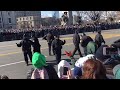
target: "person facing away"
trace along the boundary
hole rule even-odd
[[[40,46],[41,48],[41,46],[38,39],[34,34],[32,37],[33,46],[32,44],[33,48],[33,52],[35,53],[36,52],[40,52],[41,54]]]
[[[99,48],[102,44],[103,42],[105,45],[105,41],[102,35],[101,36],[101,31],[98,31],[98,33],[95,37],[95,43],[97,44],[97,48]]]
[[[55,36],[55,38],[52,43],[52,47],[54,48],[55,56],[58,64],[61,60],[61,52],[62,46],[67,42],[65,40],[63,41],[59,39],[59,36]]]
[[[94,41],[93,40],[90,36],[87,36],[84,32],[81,39],[81,46],[83,47],[84,53],[86,56],[87,54],[87,46],[90,41]]]
[[[32,69],[31,70],[28,75],[27,77],[30,77],[26,79],[59,79],[57,73],[54,68],[50,65],[47,65],[45,56],[42,54],[38,52],[35,52],[33,55],[32,60],[32,64],[34,68]]]
[[[16,43],[17,47],[21,47],[22,46],[22,51],[23,51],[24,58],[27,66],[30,64],[28,64],[28,56],[29,56],[30,61],[32,62],[32,51],[31,51],[31,47],[33,45],[33,42],[27,38],[26,34],[23,35],[23,40],[18,44]],[[27,55],[29,55],[27,56]]]
[[[48,44],[49,51],[49,55],[51,55],[51,46],[53,39],[54,41],[54,36],[50,30],[49,32],[46,36],[46,37]]]
[[[83,67],[83,76],[82,74],[81,79],[108,79],[108,77],[106,75],[106,69],[104,65],[102,64],[103,63],[98,60],[90,59],[86,61]]]
[[[72,58],[78,49],[78,52],[81,58],[82,56],[79,45],[80,43],[80,36],[79,36],[77,31],[75,31],[75,34],[73,36],[73,43],[75,47],[72,55]]]

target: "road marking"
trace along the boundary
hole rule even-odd
[[[3,67],[12,65],[22,63],[26,61],[20,61],[18,62],[10,63],[8,64],[0,65],[0,68]],[[46,55],[45,57],[47,57]]]
[[[0,57],[10,55],[20,53],[22,52],[12,52],[10,53],[4,54],[0,54]]]
[[[12,65],[24,62],[26,61],[20,61],[18,62],[10,63],[8,64],[0,65],[0,67],[3,67]]]

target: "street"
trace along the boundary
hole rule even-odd
[[[25,64],[22,52],[22,49],[18,47],[17,47],[15,43],[19,43],[21,41],[19,40],[15,41],[10,41],[4,42],[0,42],[0,75],[6,75],[11,79],[26,79],[28,70],[30,70],[32,66],[33,65],[26,66],[26,64]],[[107,45],[109,45],[116,40],[119,39],[120,35],[120,29],[114,29],[110,30],[102,31],[102,34],[105,40]],[[39,37],[39,41],[41,45],[41,50],[43,55],[44,54],[46,58],[48,64],[56,65],[54,66],[57,71],[56,61],[54,56],[49,56],[48,54],[48,50],[47,41],[43,40],[40,38]],[[67,51],[73,51],[74,47],[72,39],[72,34],[70,35],[65,35],[61,36],[62,41],[63,40],[66,40],[66,44],[63,46],[62,53],[62,57],[63,61],[65,59],[69,59],[68,57],[64,55],[64,51],[66,50]],[[87,32],[89,33],[85,33],[90,36],[94,39],[94,38],[97,33]],[[75,55],[75,58],[77,59],[80,57],[77,55]],[[83,52],[82,48],[80,48],[82,52],[83,54]],[[81,34],[82,33],[78,34],[81,35]]]

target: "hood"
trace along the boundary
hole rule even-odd
[[[80,68],[84,66],[84,63],[89,59],[93,59],[91,58],[95,59],[95,56],[92,54],[90,54],[84,57],[79,58],[75,63],[76,68],[77,67],[81,67]]]
[[[115,79],[120,79],[120,64],[116,65],[113,69],[113,73],[115,77]]]
[[[58,64],[58,77],[61,78],[62,78],[63,74],[63,69],[64,67],[68,67],[69,70],[71,70],[71,66],[70,65],[67,61],[63,60],[59,62],[61,63]]]
[[[46,66],[47,66],[46,61],[46,60],[45,56],[37,52],[36,51],[33,55],[32,60],[32,65],[36,68],[38,69],[43,67]]]

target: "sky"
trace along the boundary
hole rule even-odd
[[[44,17],[52,17],[52,16],[54,12],[55,11],[41,11],[41,16]],[[59,11],[59,17],[61,17],[62,16],[64,11]]]

